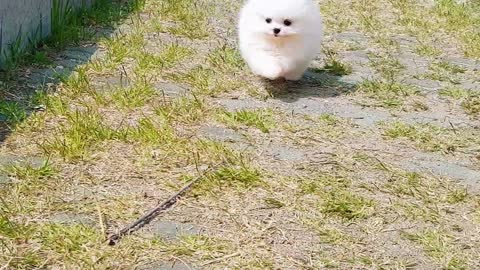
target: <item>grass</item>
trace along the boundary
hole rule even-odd
[[[83,40],[91,39],[95,33],[94,28],[95,25],[111,25],[125,18],[129,13],[138,11],[143,7],[145,0],[136,0],[128,1],[123,5],[118,1],[99,0],[94,3],[93,7],[89,9],[85,7],[75,10],[70,1],[64,3],[59,0],[54,0],[52,8],[52,35],[45,41],[49,46],[59,48],[64,48],[69,45],[73,44],[77,44]]]
[[[0,117],[3,117],[5,122],[6,121],[13,125],[17,124],[23,121],[27,117],[27,113],[25,110],[24,106],[16,102],[12,101],[0,101]]]
[[[218,186],[231,186],[235,187],[248,188],[252,187],[257,186],[262,183],[262,176],[260,172],[256,169],[252,168],[245,164],[239,166],[235,166],[223,167],[214,172],[213,174],[209,175],[202,185],[207,186],[213,187]]]
[[[90,148],[102,141],[113,139],[119,136],[117,132],[114,130],[105,126],[101,116],[98,112],[92,111],[82,111],[76,110],[67,114],[67,118],[65,123],[57,128],[53,137],[45,139],[40,145],[46,155],[54,153],[59,155],[65,159],[68,160],[82,159],[87,157],[89,152]]]
[[[474,242],[477,225],[478,192],[433,171],[424,173],[402,170],[392,164],[408,166],[417,151],[445,152],[451,156],[441,162],[456,162],[474,171],[479,136],[477,130],[452,124],[452,128],[397,122],[381,124],[379,133],[372,126],[357,125],[358,118],[348,119],[336,116],[338,110],[347,110],[356,96],[323,97],[323,86],[301,81],[284,94],[290,102],[281,98],[261,101],[252,93],[264,90],[261,82],[249,75],[233,42],[235,22],[241,3],[229,0],[213,4],[191,0],[147,1],[122,9],[122,16],[135,9],[111,36],[91,37],[102,49],[95,59],[76,68],[71,76],[59,75],[60,84],[45,84],[32,100],[14,102],[16,83],[0,84],[10,92],[0,94],[28,111],[38,105],[38,109],[4,139],[4,150],[15,155],[48,159],[46,164],[18,164],[6,167],[0,178],[0,268],[24,269],[43,268],[74,269],[146,268],[167,262],[192,268],[247,269],[333,268],[344,269],[380,268],[384,269],[427,268],[450,269],[475,268],[478,252]],[[340,2],[327,0],[321,6],[328,26],[326,42],[336,42],[335,30],[343,32],[340,40],[352,40],[358,46],[340,45],[326,59],[328,72],[342,76],[352,67],[363,73],[357,62],[343,60],[341,50],[367,50],[373,52],[366,67],[376,73],[374,78],[358,84],[359,93],[375,104],[370,113],[386,113],[384,107],[397,109],[412,105],[415,111],[389,110],[398,119],[424,117],[416,111],[444,110],[444,102],[432,103],[432,94],[422,96],[416,87],[403,83],[412,77],[410,69],[400,64],[420,45],[426,45],[417,52],[424,55],[436,71],[466,79],[473,79],[471,67],[460,68],[435,57],[460,49],[452,36],[438,28],[425,29],[445,22],[429,12],[436,12],[419,2],[407,1]],[[220,163],[166,213],[172,222],[191,224],[202,229],[199,235],[181,235],[171,241],[136,230],[111,249],[104,244],[105,231],[113,231],[130,222],[176,191],[206,166]],[[218,141],[205,139],[205,123],[217,121],[242,133],[241,144],[236,140]],[[450,86],[439,95],[456,100],[459,107],[471,100],[470,108],[475,108],[474,92]],[[224,111],[220,105],[225,99],[238,99],[242,102],[263,102],[265,108]],[[119,11],[100,13],[82,17],[87,27],[117,26],[107,21]],[[302,160],[277,159],[263,150],[276,145],[302,154]],[[306,105],[317,100],[336,113],[328,114]],[[416,146],[412,149],[377,141],[383,137]],[[92,218],[93,224],[78,225],[76,216]],[[407,228],[410,238],[395,232],[396,228]],[[414,253],[398,253],[398,243]],[[59,215],[74,216],[62,225]],[[39,62],[45,57],[57,61],[48,54],[38,56]],[[414,32],[413,38],[396,36]],[[344,87],[342,79],[337,77],[339,89]],[[451,110],[448,116],[455,117],[459,111]],[[120,84],[108,85],[120,76]],[[442,158],[438,153],[428,153],[433,158]],[[179,86],[179,91],[161,88]],[[2,183],[2,176],[14,180]],[[466,119],[466,127],[474,123]]]
[[[21,67],[34,65],[41,66],[48,66],[52,64],[51,55],[56,50],[63,49],[70,45],[78,45],[83,41],[93,39],[99,26],[111,26],[124,19],[131,13],[140,11],[145,4],[145,0],[129,0],[124,2],[116,0],[115,1],[101,0],[95,1],[92,7],[88,8],[84,6],[78,8],[74,8],[71,1],[54,0],[52,3],[51,18],[51,34],[43,41],[41,37],[45,31],[41,24],[29,38],[20,28],[15,40],[8,49],[8,52],[2,49],[0,53],[5,54],[6,64],[4,68],[7,71],[2,75],[2,79],[11,80],[13,72]]]
[[[452,252],[453,246],[453,238],[449,235],[443,232],[436,230],[429,229],[420,233],[412,234],[404,233],[405,237],[410,240],[422,246],[426,253],[433,258],[441,263],[444,269],[454,270],[467,268],[466,264],[465,259],[461,254],[456,254]]]
[[[442,0],[435,3],[434,12],[443,19],[442,25],[453,35],[454,35],[460,40],[464,54],[468,57],[479,58],[480,56],[480,49],[478,49],[480,44],[480,36],[474,30],[480,26],[480,22],[478,19],[478,5],[477,7],[473,1],[465,4],[457,3],[456,1],[448,0]]]
[[[30,163],[23,164],[19,165],[18,164],[10,166],[4,169],[8,174],[20,180],[36,180],[52,176],[56,173],[56,170],[48,160],[38,167]]]
[[[143,106],[159,93],[153,88],[153,86],[145,82],[141,82],[125,88],[116,89],[112,92],[111,97],[112,101],[118,106],[122,108],[126,108],[131,109]]]
[[[159,106],[154,110],[158,115],[170,122],[181,122],[190,124],[197,123],[205,119],[208,114],[208,110],[205,106],[204,101],[194,96],[192,97],[182,96],[168,103]]]
[[[145,72],[157,71],[161,71],[172,68],[179,62],[193,55],[194,52],[190,49],[179,45],[174,43],[167,46],[158,54],[154,54],[146,52],[141,52],[138,57],[138,63],[136,74],[141,74]]]
[[[454,84],[460,84],[459,75],[465,73],[467,70],[457,65],[452,64],[445,61],[438,61],[432,63],[429,68],[429,72],[421,76],[422,77],[443,82],[448,82]]]
[[[469,92],[466,90],[462,88],[458,87],[449,87],[442,89],[439,91],[439,95],[445,97],[449,97],[454,99],[457,100],[468,97],[469,96]]]
[[[439,49],[426,43],[419,45],[415,48],[415,52],[420,55],[422,56],[431,57],[437,57],[441,55],[442,53],[443,52]]]
[[[369,97],[377,101],[376,105],[382,107],[392,108],[399,107],[404,104],[404,98],[414,96],[419,94],[419,90],[415,86],[394,82],[390,82],[379,80],[365,80],[357,86],[358,91],[365,93]]]
[[[241,70],[246,66],[238,50],[235,48],[230,47],[226,45],[224,45],[214,50],[209,54],[207,58],[210,65],[216,69],[226,72]]]
[[[340,123],[342,121],[337,116],[330,114],[321,114],[318,119],[323,123],[324,123],[330,126],[334,126]]]
[[[315,68],[311,70],[314,72],[320,73],[325,71],[332,74],[336,76],[341,76],[348,75],[352,73],[352,66],[347,63],[342,62],[338,57],[336,52],[332,50],[325,50],[326,57],[325,62],[325,64],[323,68]]]
[[[480,92],[473,90],[468,90],[458,87],[448,87],[440,90],[438,95],[451,98],[455,100],[459,100],[462,107],[466,113],[474,117],[480,115]]]
[[[331,191],[326,194],[326,197],[320,206],[323,213],[334,216],[349,220],[368,217],[372,213],[375,203],[372,201],[361,196],[348,191]]]
[[[136,127],[127,128],[125,132],[126,136],[125,140],[131,142],[139,142],[143,145],[160,145],[167,146],[175,142],[176,138],[174,131],[168,123],[156,122],[149,118],[143,118],[138,121],[138,123]]]
[[[187,257],[196,257],[200,260],[207,260],[219,258],[227,254],[230,248],[228,242],[201,235],[186,235],[180,237],[179,241],[175,243],[166,243],[161,245],[161,249],[165,252],[174,256]]]
[[[373,211],[375,204],[372,200],[367,199],[356,193],[351,190],[351,181],[343,177],[329,176],[317,176],[319,177],[300,179],[299,189],[301,194],[305,195],[310,194],[314,194],[319,196],[319,201],[318,206],[320,211],[325,214],[347,220],[360,219],[368,217]]]
[[[405,68],[405,66],[401,64],[399,60],[395,57],[389,54],[384,55],[380,55],[370,54],[369,57],[369,61],[370,65],[385,81],[393,83]]]
[[[480,93],[476,92],[471,92],[465,99],[462,103],[461,105],[463,109],[464,109],[466,113],[476,117],[480,115]]]
[[[206,18],[207,18],[207,14],[211,9],[205,3],[197,3],[192,0],[182,0],[178,1],[172,0],[167,0],[159,3],[158,13],[162,14],[160,18],[166,19],[174,23],[174,25],[165,27],[168,32],[177,36],[182,36],[191,39],[204,39],[209,37],[209,27]]]
[[[271,129],[275,127],[275,123],[273,119],[273,112],[267,108],[263,110],[240,110],[235,112],[231,112],[225,111],[219,115],[220,122],[221,121],[233,128],[236,128],[240,124],[250,127],[254,127],[258,129],[264,133],[269,133]]]
[[[385,138],[397,139],[400,138],[405,138],[415,143],[418,148],[428,151],[441,151],[446,153],[450,153],[469,146],[474,140],[474,134],[471,134],[467,131],[462,132],[459,130],[449,130],[444,128],[440,128],[430,124],[421,124],[413,125],[400,122],[393,122],[385,127],[383,134]]]

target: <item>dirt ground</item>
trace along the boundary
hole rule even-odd
[[[0,166],[0,269],[412,269],[480,269],[480,5],[478,1],[428,0],[318,0],[325,24],[324,48],[300,82],[269,82],[251,75],[237,51],[235,24],[241,1],[225,0],[136,0],[126,15],[125,1],[115,1],[100,14],[92,13],[85,29],[94,34],[60,50],[48,50],[45,59],[38,57],[2,74],[0,113]],[[157,205],[201,173],[208,166],[214,167],[181,200],[147,226],[109,247],[106,238]],[[118,13],[118,23],[103,22]]]

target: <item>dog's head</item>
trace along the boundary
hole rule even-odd
[[[250,29],[260,34],[275,38],[282,38],[293,37],[298,35],[302,35],[308,31],[310,31],[316,27],[313,23],[317,22],[318,12],[318,7],[310,0],[250,0],[246,8],[246,12],[248,12],[248,17]]]

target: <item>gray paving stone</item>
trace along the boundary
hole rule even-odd
[[[192,224],[173,222],[175,221],[159,220],[151,223],[143,230],[143,234],[158,237],[169,240],[174,240],[183,235],[195,235],[200,233],[201,229]]]
[[[274,159],[282,161],[301,161],[306,159],[306,155],[303,151],[294,148],[281,145],[272,145],[267,149],[267,153],[273,157]]]
[[[57,213],[59,214],[55,214],[49,218],[49,222],[54,223],[69,225],[77,225],[82,224],[80,225],[94,226],[96,222],[95,219],[87,215],[80,214],[66,213]]]
[[[141,270],[192,270],[197,269],[192,266],[184,263],[185,262],[177,262],[173,263],[154,263],[150,265],[138,268]]]
[[[207,127],[202,127],[200,130],[200,135],[209,139],[221,141],[234,142],[241,141],[243,138],[243,136],[237,132],[233,130],[225,128],[219,127],[209,126],[205,126]]]

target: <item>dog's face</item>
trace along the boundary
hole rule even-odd
[[[252,22],[249,23],[255,32],[274,38],[285,38],[292,37],[303,34],[308,27],[315,27],[313,26],[309,26],[309,7],[306,1],[298,0],[255,0],[251,10],[251,18]]]

